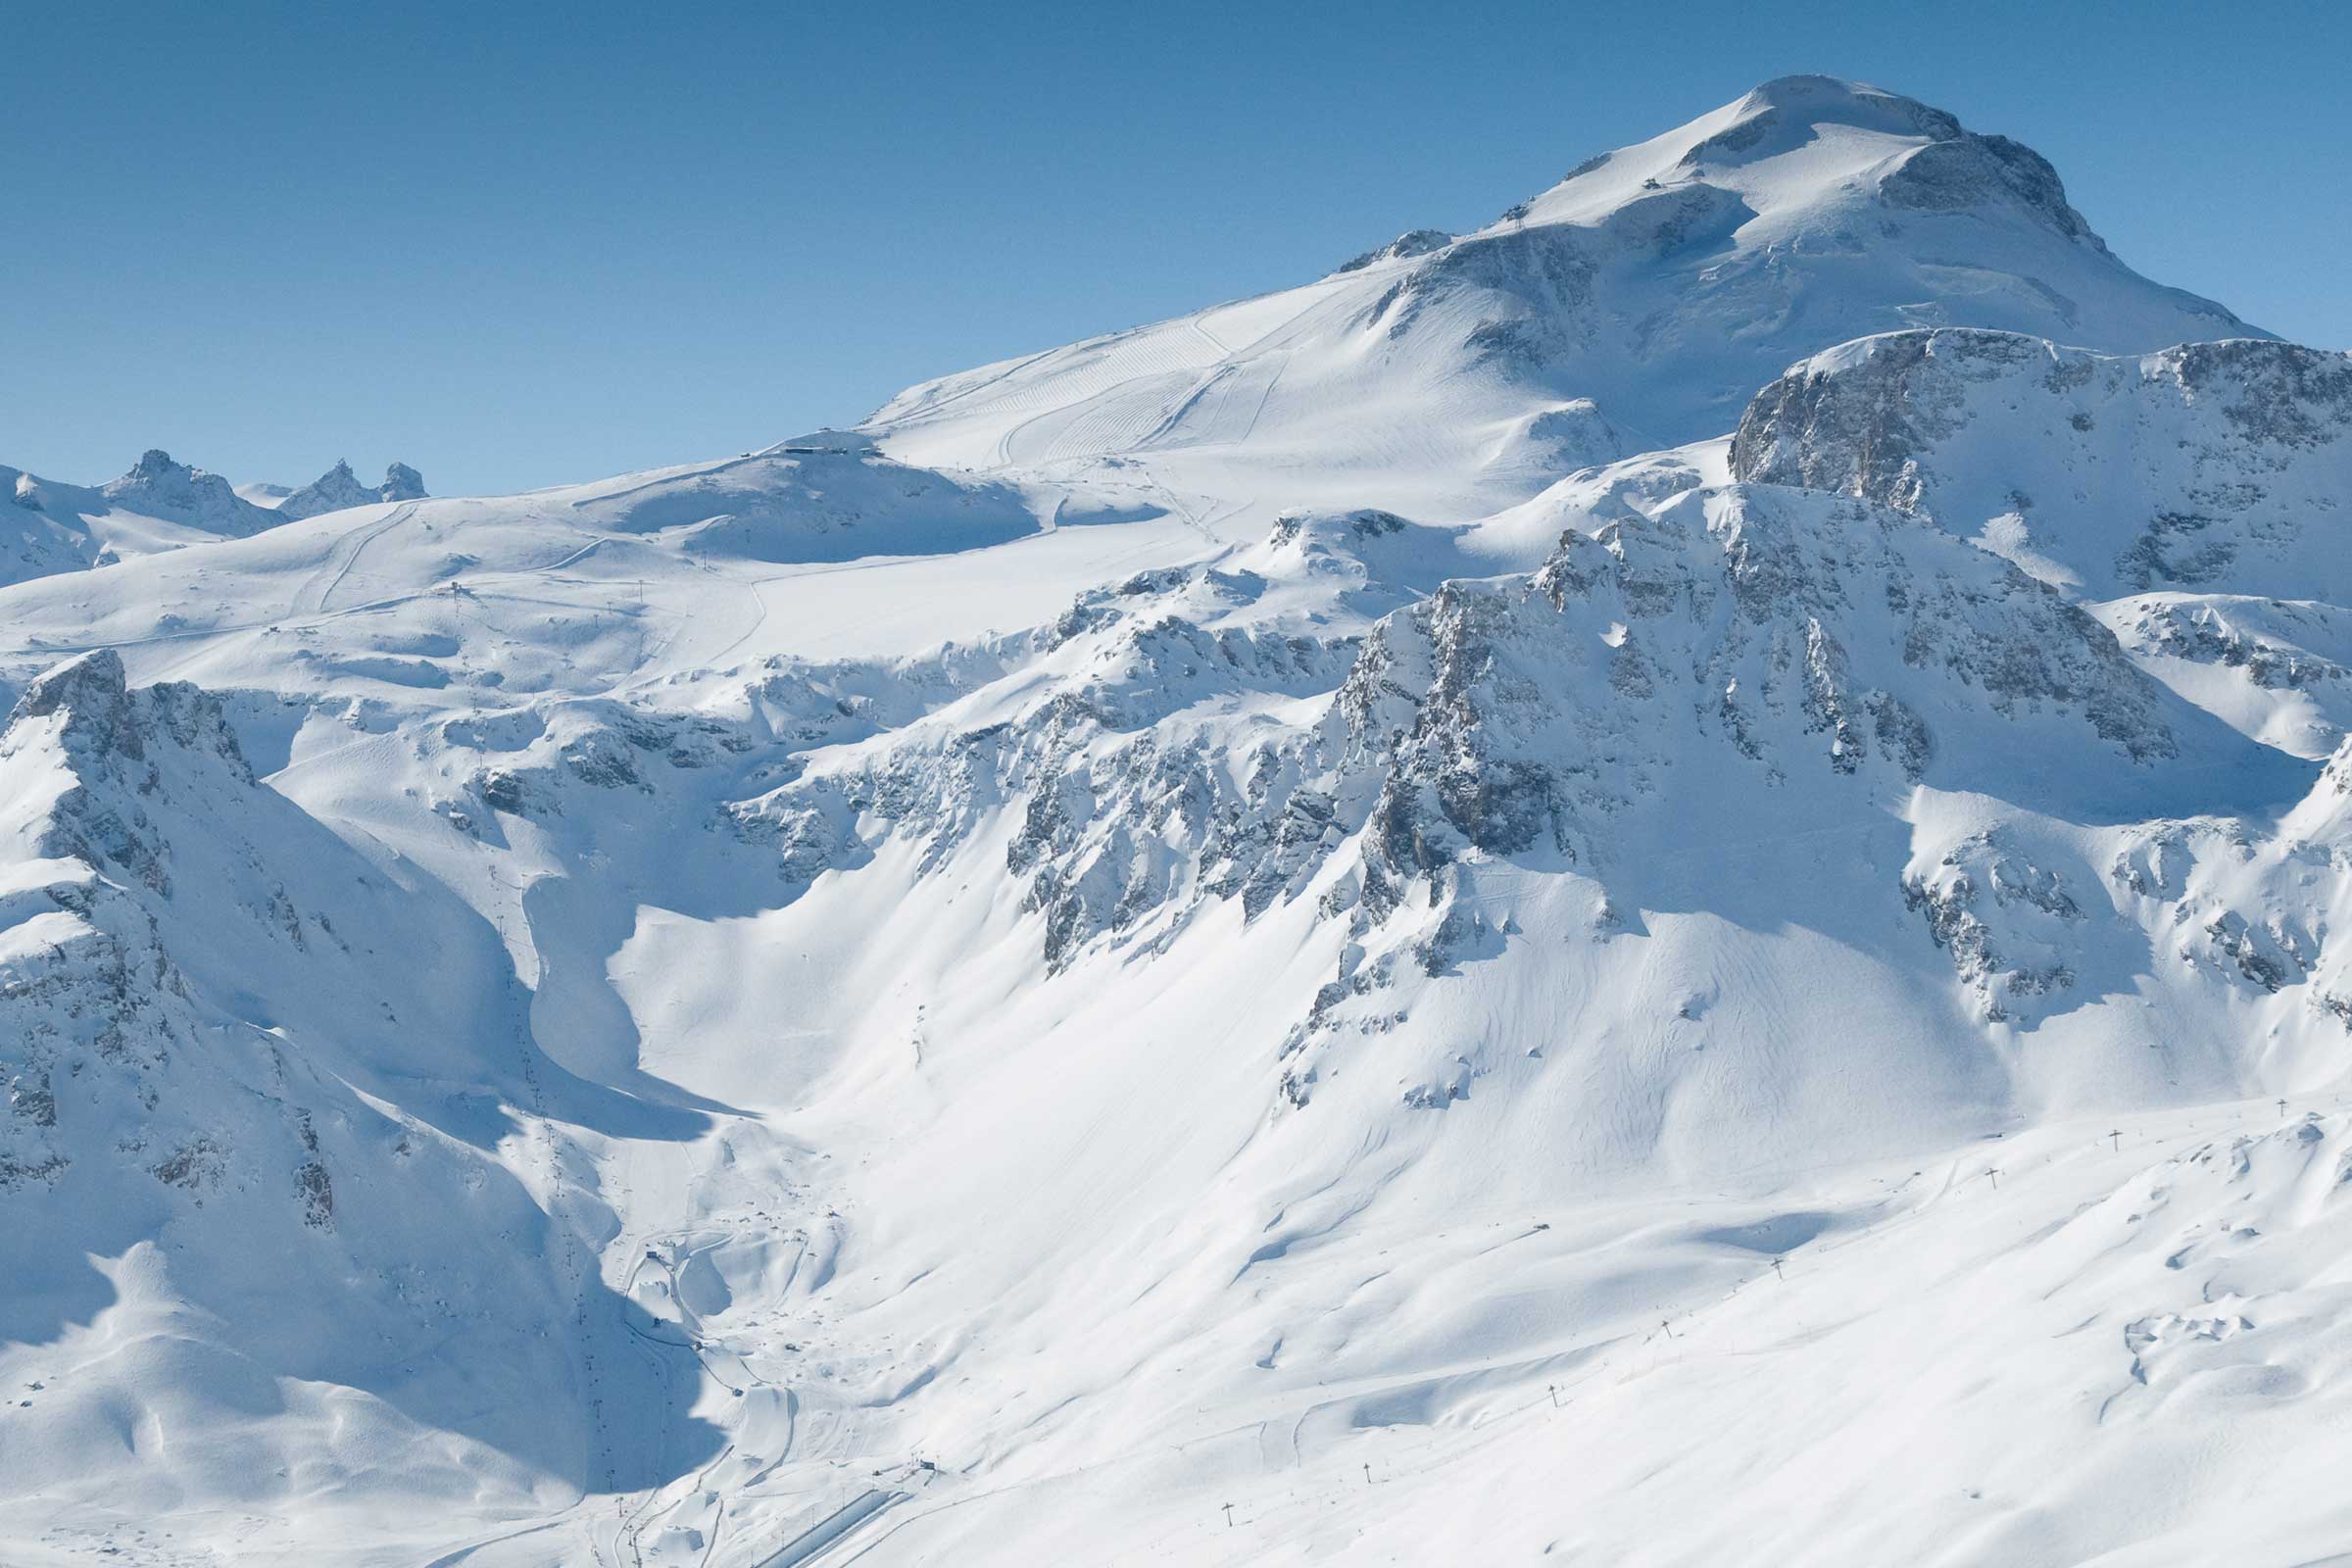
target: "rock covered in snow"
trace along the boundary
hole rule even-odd
[[[1376,264],[1426,255],[1451,242],[1452,236],[1442,230],[1424,228],[1407,231],[1389,243],[1362,254],[1342,265],[1336,271],[1342,273],[1361,270]]]
[[[2137,590],[2188,589],[2345,604],[2352,592],[2352,356],[2259,339],[2194,343],[2137,357],[2102,356],[2024,336],[1937,329],[1863,339],[1803,361],[1757,395],[1740,418],[1730,455],[1736,477],[1862,495],[1933,520],[2073,591],[2101,600]]]
[[[129,471],[103,486],[99,492],[112,507],[142,515],[166,519],[225,536],[240,537],[267,527],[276,520],[268,512],[242,500],[223,477],[174,461],[162,449],[150,449]]]
[[[416,468],[396,461],[389,466],[384,482],[371,488],[358,481],[347,462],[341,460],[313,483],[287,494],[274,509],[283,519],[294,520],[359,506],[422,499],[426,494],[421,476]]]

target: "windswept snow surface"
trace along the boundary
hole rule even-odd
[[[2352,1220],[2352,587],[2342,580],[2352,360],[2279,344],[2121,267],[2028,151],[1874,89],[1798,77],[1600,161],[1479,235],[1411,234],[1307,288],[913,389],[872,422],[736,457],[506,498],[379,497],[0,590],[0,1557],[12,1564],[707,1565],[947,1562],[2314,1563],[2345,1548]]]

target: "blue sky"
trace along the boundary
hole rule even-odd
[[[1776,75],[1818,70],[1907,92],[2036,147],[2058,167],[2076,203],[2129,263],[2302,342],[2352,348],[2352,116],[2344,98],[2352,5],[1804,3],[1072,6],[123,5],[0,0],[0,180],[12,219],[0,254],[0,461],[72,481],[111,477],[151,444],[237,478],[305,482],[340,456],[368,473],[401,457],[442,493],[514,489],[736,451],[859,416],[907,381],[1306,278],[1409,226],[1473,227],[1594,152],[1657,133]]]

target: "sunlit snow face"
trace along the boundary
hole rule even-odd
[[[1475,235],[1417,231],[1316,282],[910,388],[859,429],[521,497],[435,499],[400,465],[375,488],[340,465],[271,513],[160,452],[99,489],[7,473],[0,676],[26,697],[0,745],[0,1552],[529,1562],[1336,1560],[2018,1561],[2153,1552],[2305,1561],[2334,1548],[2342,1405],[2328,1270],[2343,1250],[2345,950],[2352,595],[2331,521],[2352,487],[2352,377],[2341,357],[2256,343],[2143,352],[2237,324],[2113,263],[2034,157],[1889,93],[1792,77],[1577,174]]]

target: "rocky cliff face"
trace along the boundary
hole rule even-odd
[[[2191,344],[2134,358],[2111,358],[2001,333],[1947,330],[1872,337],[1803,362],[1757,396],[1740,418],[1730,459],[1737,477],[1869,497],[1984,543],[2084,598],[2103,600],[2139,590],[2189,590],[2343,603],[2352,593],[2345,544],[2352,527],[2352,357],[2258,339]]]
[[[161,518],[229,537],[242,537],[269,527],[278,519],[270,513],[239,498],[225,478],[172,460],[169,454],[159,449],[147,451],[128,472],[101,487],[100,493],[112,507],[142,515]]]
[[[1005,823],[1004,868],[1024,886],[1050,970],[1077,963],[1092,947],[1171,941],[1205,903],[1238,900],[1245,920],[1311,892],[1356,943],[1389,944],[1437,974],[1473,936],[1460,917],[1464,869],[1505,862],[1581,880],[1599,908],[1653,907],[1662,894],[1654,858],[1694,821],[1749,811],[1823,833],[1865,814],[1902,812],[1915,792],[1999,800],[2028,814],[2102,822],[2289,800],[2309,781],[2140,671],[2096,619],[2006,562],[1873,501],[1752,483],[1692,491],[1565,535],[1535,573],[1449,582],[1347,639],[1278,638],[1228,624],[1267,593],[1255,573],[1189,572],[1092,597],[926,717],[833,749],[784,786],[726,809],[739,834],[775,850],[790,885],[864,865],[891,838],[912,837],[926,866],[945,866],[967,840]],[[1936,849],[1937,871],[1889,872],[1849,895],[1903,909],[1926,941],[1946,951],[1990,1018],[2062,1004],[2079,966],[1991,932],[1979,896],[2082,922],[2085,907],[1999,855],[1997,836]],[[1410,555],[1389,531],[1335,536]]]

